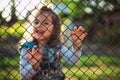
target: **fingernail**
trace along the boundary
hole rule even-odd
[[[78,27],[81,28],[82,28],[82,26]]]
[[[79,27],[79,31],[82,31],[81,27],[80,29]]]
[[[85,35],[88,35],[88,33],[85,33]]]
[[[33,46],[35,48],[38,46],[35,46],[37,45]]]
[[[77,29],[76,25],[74,28],[75,29]]]

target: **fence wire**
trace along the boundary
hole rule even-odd
[[[114,1],[110,0],[86,0],[88,1],[80,0],[42,0],[44,1],[38,0],[4,0],[0,0],[0,80],[28,80],[42,80],[119,80],[120,78],[120,41],[119,43],[120,37],[119,39],[120,31],[120,22],[119,24],[120,18],[120,1],[118,0]],[[43,49],[42,54],[43,56],[42,61],[39,65],[38,71],[34,71],[32,64],[32,60],[30,57],[34,54],[32,54],[28,51],[28,49],[26,53],[26,48],[31,48],[35,45],[38,45],[35,43],[29,42],[23,45],[22,42],[30,41],[31,40],[34,33],[33,34],[33,26],[37,25],[36,29],[41,25],[45,27],[47,25],[52,24],[49,22],[44,22],[44,24],[39,22],[40,21],[44,18],[45,18],[49,21],[51,21],[49,15],[42,16],[43,18],[37,18],[35,14],[39,11],[42,6],[43,6],[45,5],[51,9],[60,17],[61,23],[61,30],[60,35],[59,37],[62,44],[63,45],[57,46],[55,46],[63,51],[55,52],[56,48],[50,48],[47,50],[48,47],[44,47],[46,50]],[[76,49],[74,44],[79,38],[73,42],[74,36],[73,40],[71,37],[71,33],[74,29],[75,25],[79,29],[81,25],[84,29],[83,33],[87,32],[88,34],[86,38],[82,41],[82,48],[81,46],[78,50],[74,50]],[[55,37],[58,37],[59,29],[58,27],[56,28],[57,32],[51,35],[58,35]],[[50,31],[49,26],[45,29],[49,31],[48,32],[47,35],[48,34],[52,33]],[[35,30],[34,31],[38,32],[38,34],[42,34],[45,32]],[[53,45],[58,42],[53,42],[55,40],[51,39],[50,43],[54,43]],[[23,48],[25,46],[24,51],[20,48],[22,44]],[[29,58],[26,58],[26,56],[29,52],[31,55],[27,56]],[[42,35],[44,39],[48,36]],[[53,23],[58,25],[60,23]],[[45,52],[47,56],[47,58],[46,59]],[[60,60],[59,62],[58,58],[59,56]],[[40,15],[43,14],[42,12]],[[59,54],[62,53],[62,55]],[[60,58],[63,57],[63,59]],[[54,59],[54,61],[51,60]],[[54,16],[53,14],[52,17]],[[53,57],[48,57],[51,56]],[[57,63],[54,62],[56,61]]]

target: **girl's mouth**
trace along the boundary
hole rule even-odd
[[[36,33],[40,35],[43,35],[44,31],[36,30]]]

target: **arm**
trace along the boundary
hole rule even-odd
[[[73,42],[73,45],[70,49],[70,50],[66,47],[64,45],[61,49],[61,52],[65,54],[63,54],[63,59],[69,63],[69,64],[73,64],[77,62],[79,59],[81,55],[81,46],[82,42],[87,35],[86,31],[85,33],[84,30],[84,29],[81,25],[79,28],[75,27],[73,31],[71,33],[71,38]]]
[[[73,46],[69,49],[65,46],[63,45],[61,48],[61,52],[63,56],[63,59],[68,63],[72,65],[76,63],[79,59],[81,55],[82,51],[81,53],[81,49],[77,50],[75,50]]]
[[[22,77],[22,80],[30,80],[30,78],[32,78],[37,72],[34,70],[32,65],[31,62],[26,59],[26,57],[28,53],[27,54],[27,49],[26,48],[22,48],[20,54],[20,73]]]

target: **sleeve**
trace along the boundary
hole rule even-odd
[[[26,59],[27,53],[26,48],[22,48],[20,52],[20,73],[22,77],[22,80],[30,80],[30,78],[31,78],[38,72],[34,71],[34,70],[32,66],[31,62]]]
[[[81,47],[79,50],[75,50],[73,46],[69,49],[65,46],[63,45],[61,48],[61,55],[62,55],[64,60],[68,63],[72,65],[76,63],[79,59],[82,53],[81,49],[82,51]]]

